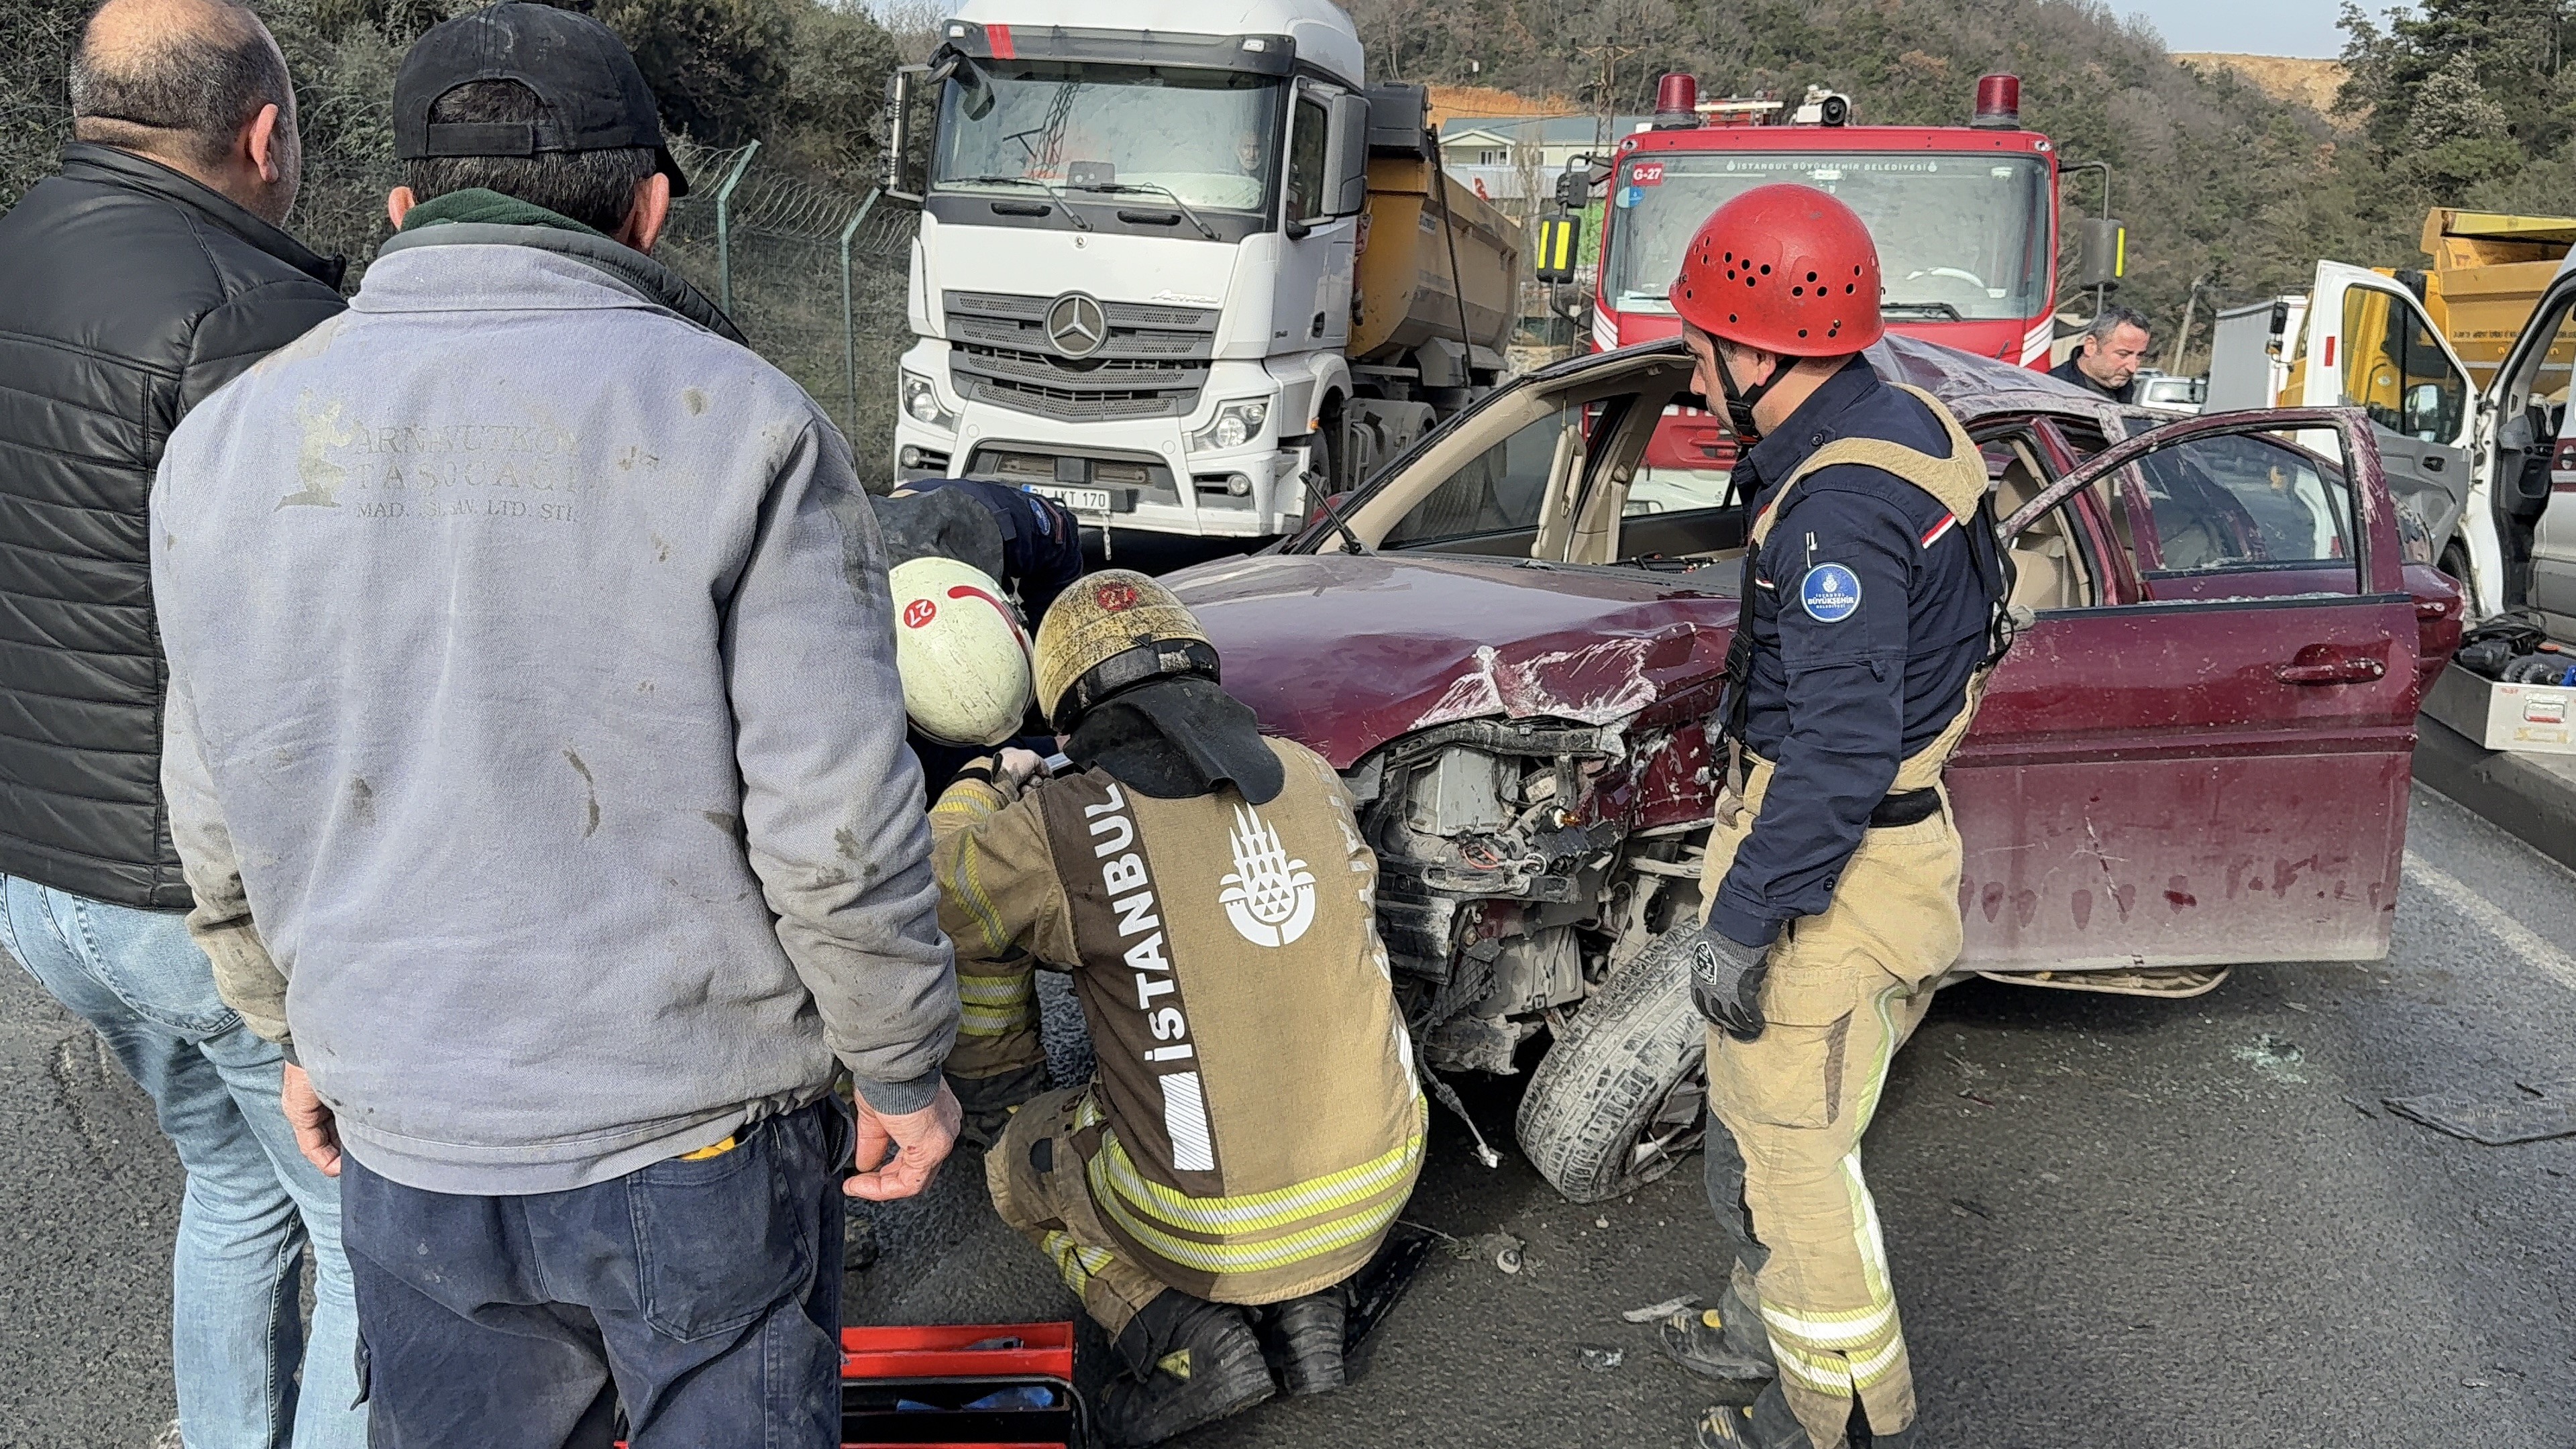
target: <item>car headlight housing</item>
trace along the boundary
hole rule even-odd
[[[1225,451],[1239,448],[1259,437],[1266,422],[1269,404],[1268,399],[1246,399],[1225,402],[1219,405],[1211,422],[1207,427],[1191,435],[1193,451]]]
[[[902,401],[906,414],[920,424],[943,431],[954,431],[957,417],[942,405],[932,380],[927,375],[906,371],[901,375]]]

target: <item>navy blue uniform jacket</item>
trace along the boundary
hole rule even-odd
[[[1876,468],[1841,464],[1812,473],[1787,497],[1759,553],[1742,616],[1753,640],[1745,746],[1776,765],[1762,809],[1711,904],[1710,925],[1746,946],[1769,944],[1787,920],[1823,912],[1875,806],[1887,795],[1902,760],[1936,738],[1964,705],[1964,689],[1987,653],[1990,601],[1959,520],[1923,489]],[[1831,440],[1879,438],[1940,458],[1951,454],[1948,430],[1919,400],[1886,384],[1857,357],[1739,459],[1735,477],[1758,515],[1802,461]]]

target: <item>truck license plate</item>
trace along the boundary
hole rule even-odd
[[[1132,493],[1127,490],[1115,490],[1107,488],[1036,485],[1026,485],[1030,492],[1050,498],[1078,512],[1105,513],[1116,511],[1133,511]]]

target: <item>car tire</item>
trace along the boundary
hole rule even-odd
[[[1591,1203],[1628,1193],[1665,1175],[1697,1146],[1705,1132],[1705,1025],[1691,1002],[1688,977],[1677,954],[1660,941],[1620,968],[1578,1012],[1538,1065],[1518,1110],[1516,1129],[1521,1149],[1553,1187],[1574,1203]]]
[[[2469,576],[2471,572],[2470,558],[2464,545],[2455,540],[2446,546],[2437,565],[2438,570],[2448,577],[2466,595],[2470,592]]]

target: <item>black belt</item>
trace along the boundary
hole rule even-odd
[[[1919,823],[1939,813],[1941,808],[1940,792],[1934,787],[1888,794],[1872,810],[1868,824],[1871,829],[1903,827]]]

